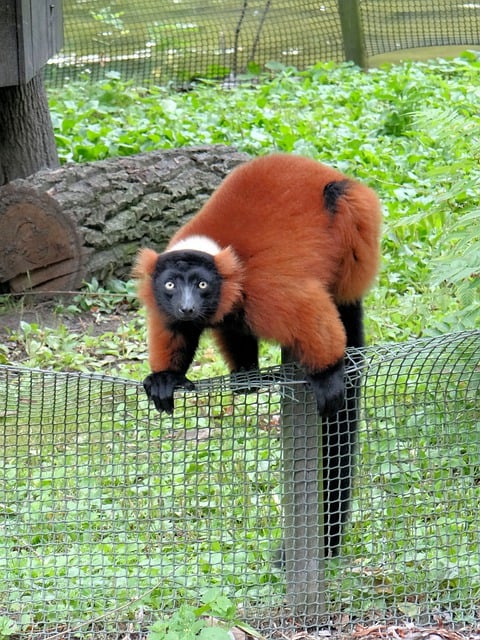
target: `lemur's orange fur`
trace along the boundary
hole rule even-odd
[[[180,240],[193,235],[209,236],[224,250],[214,256],[216,265],[224,279],[215,323],[234,310],[242,307],[248,325],[256,336],[276,341],[289,348],[308,371],[316,371],[329,367],[343,356],[346,345],[346,334],[335,305],[359,301],[374,280],[379,265],[380,205],[374,192],[366,186],[348,178],[334,169],[307,158],[285,154],[276,154],[255,159],[235,169],[224,181],[199,212],[172,237],[167,250]],[[151,280],[158,254],[150,249],[143,249],[139,255],[134,273],[140,278],[139,296],[147,308],[148,318],[150,365],[153,371],[176,370],[175,355],[179,338],[171,334],[154,299]],[[325,185],[344,180],[345,193],[337,199],[333,213],[326,208],[323,197]]]

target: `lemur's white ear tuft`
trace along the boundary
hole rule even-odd
[[[227,246],[214,256],[215,265],[222,278],[222,285],[219,304],[215,315],[213,319],[216,322],[220,321],[223,317],[234,310],[237,305],[241,302],[243,292],[244,270],[243,264],[231,246]]]

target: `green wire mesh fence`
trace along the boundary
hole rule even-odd
[[[46,75],[50,83],[62,84],[82,73],[96,79],[104,77],[107,71],[117,71],[125,78],[162,83],[173,81],[181,84],[199,78],[234,78],[247,71],[264,70],[267,63],[277,63],[302,69],[320,61],[342,61],[346,59],[362,64],[368,57],[408,48],[458,45],[471,46],[480,44],[480,4],[448,0],[384,0],[237,0],[184,0],[180,1],[150,0],[112,0],[103,3],[96,0],[63,0],[65,43],[62,51],[50,61]]]
[[[437,620],[478,627],[480,616],[480,330],[373,348],[351,361],[362,373],[362,418],[359,431],[351,513],[339,555],[325,558],[321,544],[316,545],[320,578],[312,599],[316,616],[292,614],[291,594],[302,579],[288,563],[289,545],[312,547],[308,532],[297,529],[293,539],[285,527],[289,493],[283,478],[289,440],[284,438],[286,401],[298,405],[304,385],[292,364],[260,372],[255,378],[256,392],[238,393],[253,380],[222,378],[199,381],[195,393],[179,393],[174,417],[158,415],[147,403],[139,384],[102,376],[0,367],[0,517],[0,617],[13,622],[19,638],[74,637],[125,637],[126,633],[144,634],[153,621],[176,610],[181,603],[197,604],[205,590],[215,586],[238,606],[238,615],[270,638],[285,638],[285,630],[327,625],[339,630],[357,623],[413,621],[425,625]],[[321,457],[317,446],[305,446],[305,469]],[[306,423],[316,424],[308,400],[300,408]],[[312,490],[306,482],[305,496]]]

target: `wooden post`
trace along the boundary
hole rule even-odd
[[[0,86],[8,86],[26,84],[38,74],[46,63],[61,47],[63,43],[63,23],[62,0],[2,0],[0,11]]]
[[[359,0],[338,0],[338,5],[343,41],[345,57],[347,61],[352,61],[362,68],[367,68],[366,57],[360,11]]]
[[[318,417],[315,399],[307,384],[300,383],[304,373],[298,371],[298,382],[285,389],[282,404],[282,435],[284,478],[284,546],[287,592],[287,602],[295,618],[304,617],[314,624],[325,612],[325,592],[323,526],[323,481],[322,458],[322,424]],[[286,351],[282,351],[282,362],[293,362]]]

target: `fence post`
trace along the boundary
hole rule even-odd
[[[306,384],[294,384],[285,388],[282,400],[282,429],[284,500],[284,541],[287,599],[288,604],[294,617],[306,617],[313,623],[325,614],[325,579],[323,529],[323,483],[322,460],[322,424],[318,417],[315,398]],[[282,350],[282,363],[293,362],[289,354]],[[299,371],[296,377],[300,381],[303,374]]]
[[[360,0],[338,0],[338,7],[340,19],[345,57],[347,61],[352,61],[362,68],[366,68],[367,65],[360,11]]]

